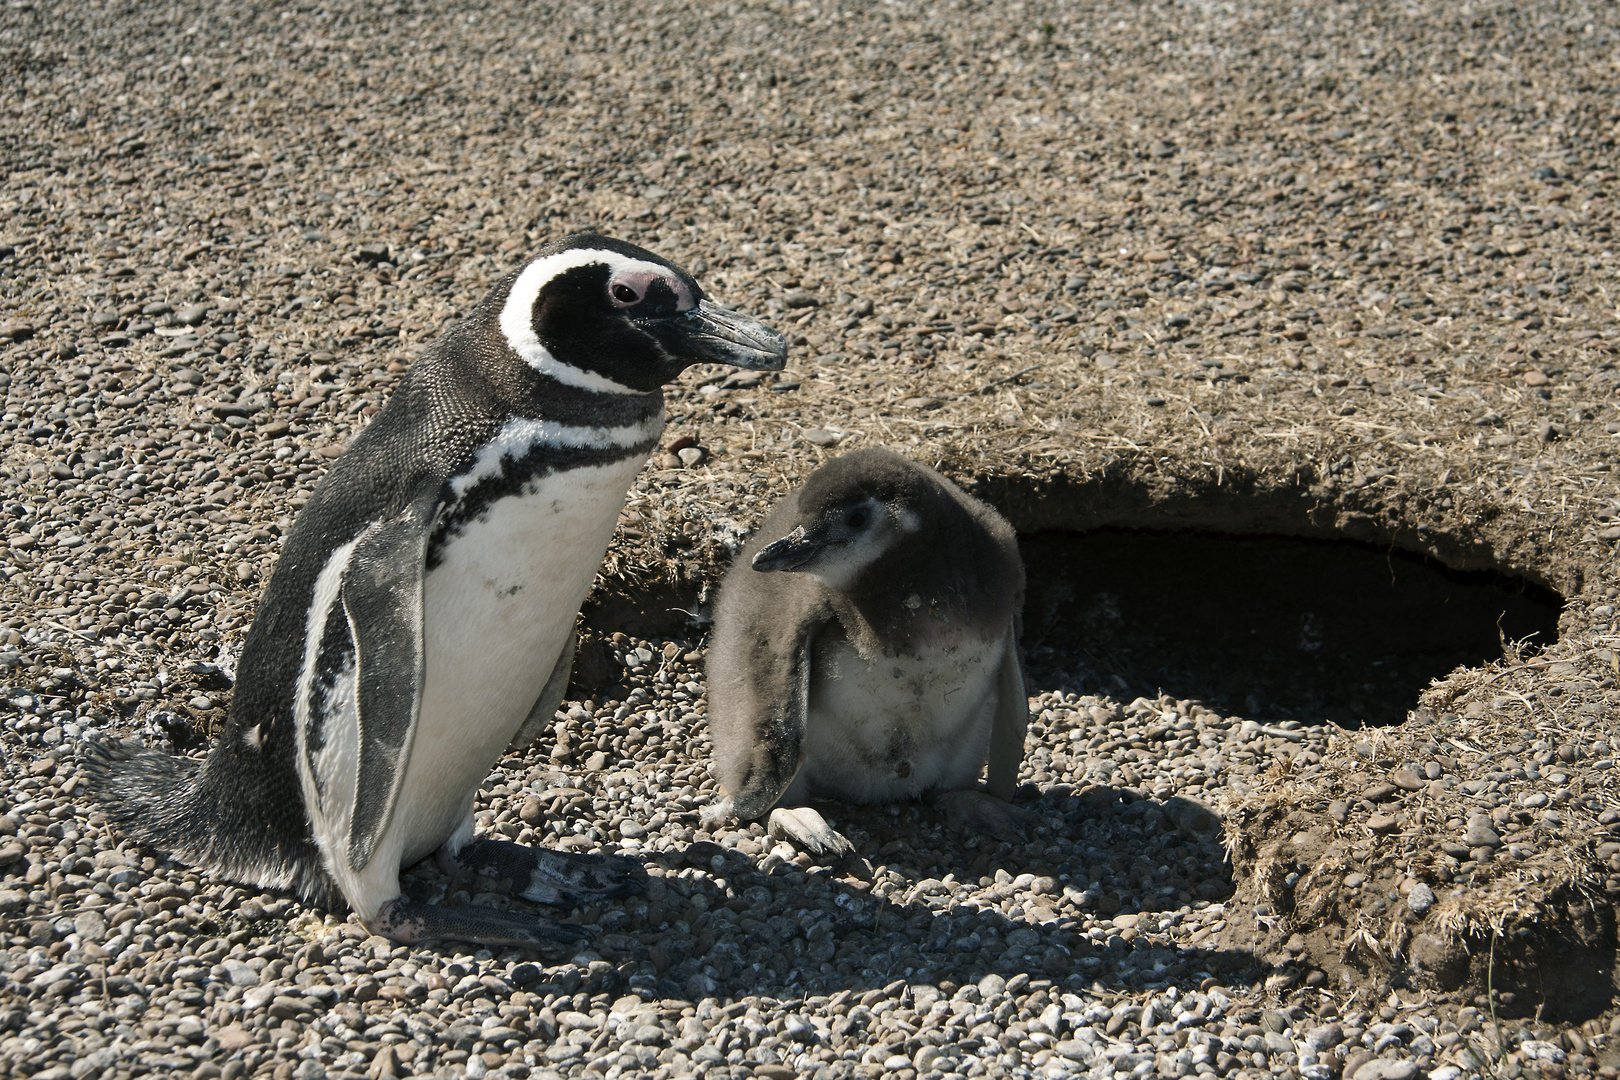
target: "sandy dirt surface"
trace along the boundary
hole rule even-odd
[[[1,589],[0,1068],[49,1080],[189,1071],[197,1077],[702,1075],[1107,1076],[1612,1075],[1620,807],[1615,788],[1620,411],[1614,242],[1620,22],[1612,6],[1576,4],[806,4],[55,4],[13,0],[0,10],[0,502],[7,550]],[[393,948],[336,913],[200,876],[109,833],[77,774],[83,739],[135,735],[199,754],[229,708],[235,656],[283,535],[333,456],[383,403],[414,354],[543,241],[581,228],[621,236],[683,264],[715,298],[767,316],[792,342],[787,371],[762,377],[698,368],[670,391],[666,442],[637,483],[591,600],[573,689],[549,737],[502,760],[479,802],[483,827],[533,842],[644,852],[653,888],[631,905],[575,914],[606,933],[579,957]],[[702,665],[708,592],[763,511],[823,459],[875,444],[935,465],[1005,512],[1027,542],[1033,717],[1020,802],[1045,822],[1023,845],[960,836],[929,807],[830,809],[861,857],[821,866],[750,827],[710,820]],[[472,898],[422,867],[410,887],[455,903]]]

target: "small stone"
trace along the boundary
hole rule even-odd
[[[1436,901],[1436,896],[1431,886],[1426,883],[1420,882],[1413,886],[1407,898],[1407,906],[1415,915],[1422,915],[1430,909]]]
[[[810,428],[801,432],[801,438],[810,444],[821,447],[830,447],[836,445],[840,440],[840,436],[828,430],[819,428]]]
[[[1398,818],[1385,814],[1373,814],[1368,818],[1367,825],[1368,829],[1375,833],[1386,833],[1394,831],[1399,828]]]
[[[1392,771],[1389,775],[1389,780],[1399,788],[1406,791],[1418,791],[1425,785],[1423,780],[1414,770],[1402,768]]]
[[[1544,373],[1538,370],[1532,370],[1524,373],[1523,377],[1523,381],[1526,386],[1535,387],[1544,386],[1550,384],[1550,378]]]
[[[209,309],[203,304],[193,304],[180,309],[175,316],[180,323],[189,326],[196,326],[202,323],[207,316]]]
[[[1464,837],[1464,843],[1471,848],[1499,846],[1502,842],[1490,819],[1487,815],[1474,815],[1468,820]]]
[[[107,924],[105,916],[95,909],[82,912],[74,918],[73,924],[75,932],[86,940],[99,942],[105,939]]]
[[[385,1043],[376,1053],[366,1073],[367,1080],[392,1080],[399,1075],[399,1068],[397,1058],[397,1052],[392,1044]]]
[[[1389,799],[1395,795],[1398,790],[1394,784],[1388,783],[1379,783],[1373,785],[1365,790],[1362,797],[1368,801],[1375,802],[1381,802]]]
[[[519,811],[519,817],[522,822],[530,826],[539,825],[544,818],[545,806],[539,798],[534,796],[528,796]]]
[[[1341,1076],[1348,1078],[1353,1077],[1357,1069],[1374,1059],[1374,1055],[1366,1049],[1358,1049],[1347,1055],[1345,1059]]]
[[[1349,804],[1344,800],[1334,800],[1329,803],[1328,812],[1331,819],[1338,825],[1344,825],[1348,817]]]
[[[684,466],[689,468],[697,466],[706,459],[707,453],[702,447],[690,446],[678,451],[677,456],[679,460]]]
[[[1417,1060],[1409,1059],[1374,1058],[1358,1067],[1353,1073],[1346,1073],[1354,1080],[1412,1080],[1420,1070]]]

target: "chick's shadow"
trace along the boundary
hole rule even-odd
[[[894,985],[966,986],[994,973],[1009,982],[1046,980],[1055,994],[1092,986],[1143,987],[1243,979],[1255,966],[1251,953],[1217,948],[1214,934],[1195,935],[1182,923],[1201,900],[1221,904],[1234,893],[1218,820],[1201,804],[1179,797],[1158,801],[1129,790],[1102,788],[1038,792],[1027,786],[1016,801],[1044,821],[1025,844],[966,839],[930,846],[916,842],[918,829],[944,821],[931,807],[828,807],[860,853],[832,867],[779,862],[767,873],[753,856],[703,840],[652,859],[648,894],[618,909],[582,912],[580,922],[600,915],[612,931],[604,943],[630,961],[617,965],[637,990],[682,999],[858,993]]]

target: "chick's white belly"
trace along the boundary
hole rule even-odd
[[[846,640],[816,650],[802,757],[804,772],[812,788],[855,801],[870,802],[912,797],[934,788],[953,789],[974,784],[985,761],[996,702],[997,676],[1006,644],[1001,639],[927,651],[918,656],[863,658]]]
[[[536,701],[574,628],[575,618],[605,552],[629,484],[641,462],[632,460],[601,467],[573,469],[530,482],[524,493],[497,501],[440,550],[442,560],[425,578],[425,675],[418,726],[403,788],[387,833],[400,850],[399,866],[427,855],[450,839],[458,846],[470,838],[472,798]]]

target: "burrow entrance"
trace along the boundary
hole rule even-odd
[[[1430,682],[1463,665],[1476,666],[1501,658],[1503,638],[1537,651],[1555,642],[1562,597],[1546,587],[1498,571],[1453,571],[1424,556],[1353,541],[1109,528],[1083,533],[1046,532],[1021,539],[1027,574],[1024,643],[1034,685],[1103,693],[1120,700],[1160,694],[1200,699],[1221,712],[1264,722],[1329,720],[1348,728],[1399,724]]]

